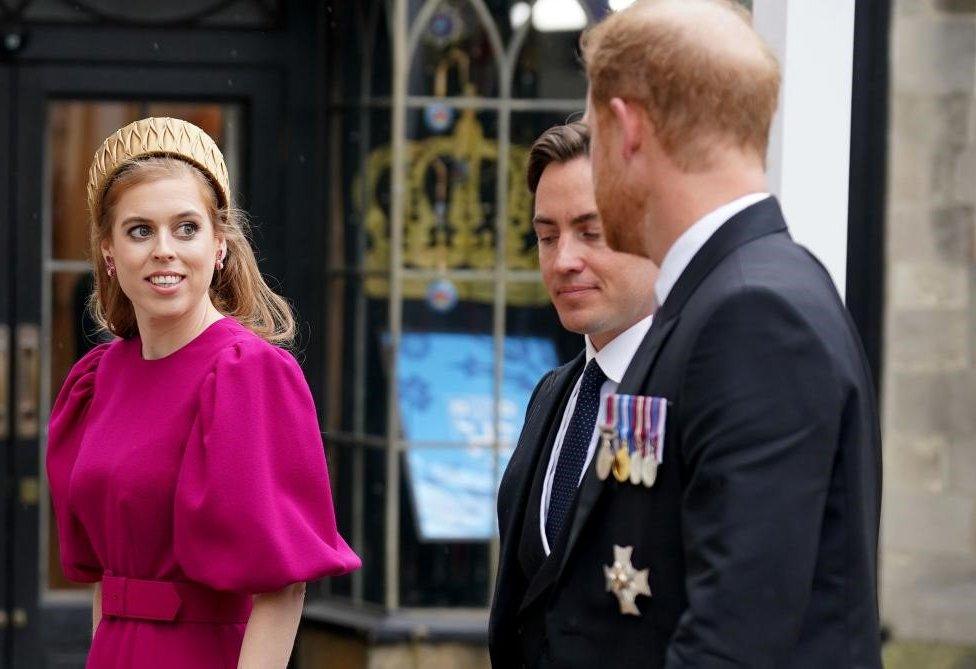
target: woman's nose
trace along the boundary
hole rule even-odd
[[[154,250],[154,257],[158,259],[172,259],[174,256],[172,241],[167,233],[162,233],[156,236],[156,244]]]

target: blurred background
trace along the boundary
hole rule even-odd
[[[320,409],[341,531],[365,560],[361,572],[311,585],[293,664],[298,667],[486,667],[486,624],[497,552],[495,489],[517,438],[530,392],[542,373],[576,354],[582,341],[563,332],[539,280],[524,173],[528,147],[541,131],[582,114],[586,87],[578,52],[579,32],[628,0],[364,0],[360,2],[276,0],[0,0],[0,667],[82,667],[90,634],[90,593],[62,577],[42,464],[49,407],[72,363],[100,339],[84,307],[90,288],[84,191],[90,158],[107,134],[146,115],[189,119],[213,136],[225,154],[238,204],[252,215],[262,270],[295,307],[302,327],[298,355]],[[834,271],[864,342],[880,392],[886,471],[881,564],[882,612],[889,636],[885,663],[891,667],[976,667],[976,175],[976,0],[822,0],[850,20],[850,31],[819,45],[765,16],[802,9],[810,0],[744,1],[782,55],[791,49],[847,53],[850,75],[842,115],[849,120],[849,174],[840,174],[846,220],[824,222],[839,241],[841,272]],[[838,102],[812,96],[814,113]],[[803,187],[818,189],[817,173]]]

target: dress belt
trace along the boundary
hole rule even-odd
[[[188,582],[138,579],[116,576],[107,571],[102,578],[102,614],[109,617],[168,622],[190,622],[226,624],[247,622],[251,608],[251,596],[244,594],[217,591],[198,584]]]

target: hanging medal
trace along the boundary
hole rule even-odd
[[[618,428],[619,443],[616,450],[614,462],[612,470],[615,478],[620,482],[628,481],[630,474],[630,443],[632,439],[632,423],[631,408],[633,396],[625,395],[617,395],[617,411],[619,430]]]
[[[615,395],[609,394],[606,399],[604,422],[600,426],[600,442],[596,458],[596,472],[600,481],[607,480],[614,462],[614,443],[616,427]]]
[[[652,487],[656,479],[658,466],[663,461],[664,433],[667,403],[664,398],[648,398],[648,406],[645,412],[647,423],[649,427],[649,436],[648,440],[650,450],[643,464],[641,481],[645,487]]]
[[[645,399],[643,396],[634,396],[632,403],[632,423],[634,427],[633,431],[634,435],[630,467],[630,481],[632,485],[639,485],[642,479],[643,463],[644,460],[643,451],[645,447],[646,435],[645,422],[643,418],[643,414]]]

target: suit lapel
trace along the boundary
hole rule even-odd
[[[574,380],[586,356],[580,354],[577,358],[557,370],[539,390],[527,415],[519,441],[507,468],[500,491],[509,500],[507,518],[504,529],[504,536],[500,537],[502,545],[506,547],[506,553],[503,557],[502,566],[506,567],[510,561],[518,560],[518,550],[535,471],[551,430],[551,426],[558,417],[558,410],[569,386]]]

